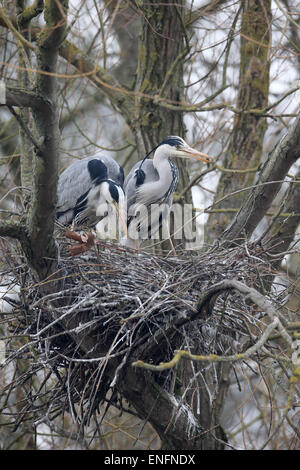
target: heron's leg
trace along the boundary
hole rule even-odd
[[[166,226],[168,233],[168,239],[170,243],[172,253],[175,255],[177,254],[173,243],[172,240],[169,228],[169,224],[167,221]]]

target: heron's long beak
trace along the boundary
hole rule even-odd
[[[181,152],[185,153],[188,156],[192,157],[204,162],[211,163],[213,159],[212,157],[204,153],[198,151],[190,147],[188,148],[181,148],[180,151]]]
[[[126,236],[128,239],[128,233],[127,224],[122,213],[121,213],[119,209],[119,205],[115,202],[113,200],[113,206],[115,209],[118,216],[120,220]]]

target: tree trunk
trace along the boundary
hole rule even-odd
[[[224,156],[224,167],[234,171],[228,173],[224,171],[221,175],[216,194],[216,200],[230,194],[238,189],[252,185],[256,174],[254,169],[258,167],[261,160],[264,136],[266,129],[266,118],[261,116],[268,103],[269,75],[270,62],[269,57],[271,38],[271,1],[247,0],[242,3],[242,18],[240,38],[240,76],[237,103],[238,112],[235,116],[233,128],[229,144]],[[227,214],[211,214],[206,228],[206,237],[209,242],[213,242],[225,229],[231,220],[231,216]],[[222,209],[238,209],[247,195],[244,191],[222,201]]]
[[[183,98],[183,76],[184,60],[188,51],[185,41],[186,40],[183,20],[185,1],[181,0],[174,6],[170,0],[162,4],[144,2],[143,11],[147,20],[143,22],[142,34],[139,40],[139,59],[137,72],[135,112],[133,131],[136,136],[136,140],[138,144],[139,157],[144,158],[145,154],[157,145],[165,138],[170,135],[178,135],[184,137],[185,131],[182,112],[173,110],[160,106],[160,101],[167,101],[178,106]],[[178,158],[176,164],[179,170],[179,182],[176,192],[181,193],[189,184],[188,166],[185,160]],[[179,201],[183,205],[187,203],[192,204],[192,198],[191,189],[185,193],[183,200]],[[167,241],[161,244],[162,249],[170,250],[170,243]],[[184,243],[184,240],[173,240],[173,246]],[[148,99],[145,95],[155,96],[156,100]],[[170,229],[171,235],[173,230],[172,219]]]

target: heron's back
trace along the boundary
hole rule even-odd
[[[75,216],[84,211],[85,218],[88,218],[94,214],[89,214],[89,210],[87,206],[88,195],[90,191],[94,186],[94,182],[98,179],[101,180],[101,176],[95,170],[94,175],[91,168],[97,168],[97,165],[87,165],[92,161],[100,160],[105,166],[107,171],[104,177],[113,181],[123,187],[124,179],[124,174],[123,170],[117,162],[111,157],[103,155],[96,156],[91,157],[87,157],[83,159],[75,161],[62,172],[59,178],[57,195],[57,217],[60,222],[64,224],[71,223]]]

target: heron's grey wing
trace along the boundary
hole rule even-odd
[[[139,186],[137,183],[136,170],[139,169],[141,161],[136,164],[133,167],[126,178],[124,184],[124,190],[127,201],[127,209],[132,206],[139,201],[139,191],[138,193]],[[145,177],[143,183],[154,182],[158,180],[159,176],[157,171],[153,165],[153,160],[148,159],[143,162],[142,169],[144,171]],[[155,201],[155,196],[153,201]]]
[[[58,212],[65,212],[74,209],[79,199],[83,197],[91,189],[92,185],[90,176],[87,165],[88,159],[82,159],[72,163],[72,164],[63,171],[59,178],[58,185],[57,208]]]
[[[107,168],[107,177],[123,187],[124,179],[124,174],[123,170],[117,162],[111,157],[103,155],[97,155],[78,160],[77,160],[64,170],[60,176],[58,184],[57,219],[63,223],[69,223],[73,220],[75,212],[80,212],[87,218],[89,214],[83,211],[87,201],[87,197],[90,190],[93,186],[93,180],[88,168],[89,161],[94,160],[101,160]]]
[[[151,193],[151,183],[154,183],[160,179],[157,170],[154,168],[152,160],[148,159],[144,161],[141,169],[145,172],[137,177],[136,172],[140,166],[140,162],[135,165],[130,172],[125,180],[124,187],[125,194],[127,201],[127,224],[130,229],[129,240],[124,243],[130,246],[135,246],[130,237],[134,235],[133,240],[136,240],[136,235],[140,239],[148,239],[152,238],[162,225],[163,221],[167,219],[169,212],[169,207],[171,204],[171,198],[166,199],[167,206],[156,205],[151,207],[151,217],[149,213],[149,206],[158,202],[160,198],[155,187]],[[147,184],[147,195],[143,194],[138,190],[145,184]],[[139,177],[145,176],[139,179],[143,181],[138,184]]]
[[[88,157],[74,162],[62,172],[59,178],[58,187],[58,208],[63,211],[75,206],[78,199],[91,189],[92,185],[92,180],[88,168],[88,162],[92,160],[101,160],[107,168],[108,174],[108,178],[115,181],[119,184],[123,183],[122,176],[122,172],[120,171],[120,167],[115,160],[107,156],[94,156],[92,157]]]

